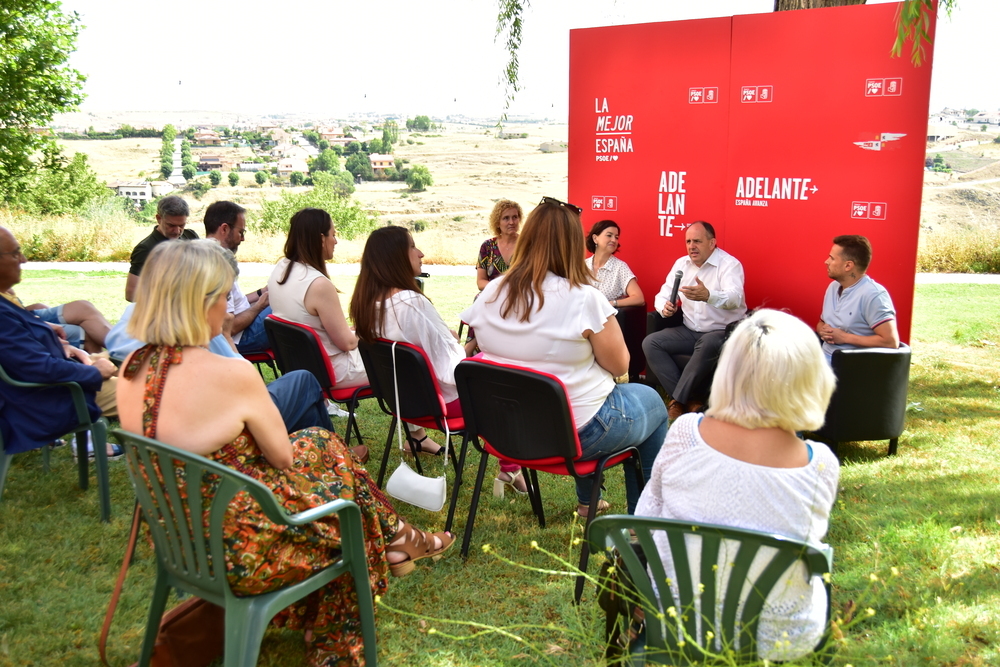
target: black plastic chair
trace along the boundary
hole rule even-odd
[[[471,439],[482,454],[474,488],[461,553],[467,558],[481,489],[490,454],[518,464],[529,471],[526,477],[532,508],[542,529],[546,523],[536,471],[592,479],[591,498],[586,525],[596,516],[605,469],[629,461],[634,465],[641,491],[644,481],[638,450],[630,448],[594,460],[581,460],[582,451],[571,408],[563,383],[555,376],[525,368],[472,358],[458,364],[455,375],[463,412]],[[586,573],[589,557],[589,547],[585,541],[581,548],[580,570]],[[579,603],[585,579],[582,575],[577,578],[575,600]]]
[[[275,378],[279,376],[279,371],[276,364],[274,353],[269,349],[256,352],[245,353],[241,353],[244,359],[255,365],[262,379],[264,378],[262,367],[266,366],[270,368]]]
[[[832,367],[837,379],[837,386],[827,410],[824,426],[813,434],[814,438],[830,444],[836,452],[838,442],[889,440],[888,454],[893,456],[897,452],[898,439],[904,429],[911,351],[908,345],[901,343],[899,349],[881,348],[863,348],[833,351]]]
[[[683,316],[682,311],[678,309],[671,317],[665,318],[654,310],[647,313],[646,318],[646,336],[664,329],[683,325]],[[679,370],[682,372],[690,360],[692,355],[688,354],[676,354],[671,356],[677,365]],[[646,368],[646,383],[652,386],[659,385],[658,379]],[[643,355],[643,360],[645,364],[645,358]]]
[[[225,608],[225,667],[251,667],[257,663],[261,641],[270,620],[278,612],[344,574],[351,573],[357,594],[366,665],[377,665],[374,611],[360,510],[354,502],[338,500],[295,514],[289,514],[263,483],[209,459],[117,428],[111,435],[125,448],[128,472],[155,547],[157,572],[139,664],[148,666],[171,586]],[[340,559],[304,580],[267,593],[250,596],[236,596],[231,590],[225,570],[224,521],[231,498],[242,491],[251,494],[269,520],[280,526],[303,526],[334,513],[339,521],[342,540]],[[203,497],[203,484],[214,478],[218,480],[212,498]],[[200,480],[200,484],[184,484],[182,480]]]
[[[425,428],[435,429],[450,436],[461,435],[462,441],[459,457],[455,457],[454,448],[449,447],[456,474],[445,530],[451,530],[466,454],[468,439],[464,417],[447,416],[445,403],[431,363],[423,349],[412,344],[397,342],[393,353],[393,341],[379,339],[372,345],[361,340],[359,347],[373,393],[381,409],[392,417],[376,483],[381,489],[387,467],[397,420]],[[394,356],[399,383],[399,405],[397,410],[394,387]],[[423,474],[419,456],[414,456],[417,471]]]
[[[108,422],[102,417],[92,422],[82,388],[74,382],[48,384],[17,381],[10,377],[0,365],[0,381],[12,386],[28,388],[64,387],[69,391],[71,400],[77,416],[78,426],[68,433],[76,434],[75,443],[77,455],[80,489],[87,490],[89,486],[89,460],[84,433],[90,431],[95,457],[95,465],[100,502],[101,520],[109,523],[111,512],[108,465],[106,449]],[[5,452],[2,436],[0,436],[0,499],[2,494],[13,455]],[[49,453],[47,445],[43,452],[44,464],[47,472],[49,461]],[[55,433],[53,439],[65,434]]]
[[[358,427],[355,412],[359,401],[374,396],[369,385],[339,389],[335,388],[336,379],[335,372],[321,340],[315,330],[307,325],[282,319],[272,314],[267,316],[264,323],[265,329],[275,361],[282,374],[297,370],[306,370],[313,374],[327,398],[335,402],[345,404],[349,413],[346,430],[345,445],[350,445],[352,426],[359,445],[363,443],[363,438]]]
[[[829,663],[833,652],[830,640],[831,589],[828,575],[832,568],[833,548],[777,535],[716,525],[668,519],[622,515],[608,515],[594,520],[587,528],[586,541],[595,552],[616,552],[626,569],[635,589],[621,596],[643,609],[646,627],[645,644],[628,647],[633,654],[621,664],[705,665],[709,653],[718,653],[715,642],[726,652],[731,649],[734,654],[725,664],[759,663],[757,637],[758,623],[767,596],[783,579],[784,573],[797,561],[803,561],[807,577],[822,576],[827,594],[826,631],[813,650],[823,663]],[[654,533],[662,533],[674,565],[673,571],[666,571],[654,539]],[[751,568],[758,555],[768,561],[752,579]],[[688,551],[695,544],[700,545],[700,559],[693,563]],[[716,624],[715,609],[720,609],[720,624]],[[712,632],[714,639],[705,640],[708,632]]]

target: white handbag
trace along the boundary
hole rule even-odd
[[[433,478],[420,475],[403,461],[391,475],[386,485],[386,492],[394,498],[429,511],[439,512],[444,506],[447,495],[447,482],[443,471],[440,477]],[[396,361],[395,356],[396,342],[392,342],[392,350],[395,402],[397,413],[399,409],[398,382],[396,372]],[[403,451],[402,420],[397,417],[397,439],[401,452]],[[444,466],[447,466],[450,433],[445,419],[446,428],[445,437]]]

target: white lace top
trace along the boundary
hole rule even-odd
[[[641,495],[635,514],[724,525],[777,534],[818,543],[826,534],[837,488],[840,467],[836,458],[825,444],[807,441],[812,450],[811,461],[802,468],[770,468],[734,459],[712,448],[702,439],[698,429],[702,416],[698,413],[689,413],[674,422],[654,463],[652,473]],[[798,561],[787,571],[766,600],[758,628],[759,658],[771,660],[791,660],[809,653],[822,635],[825,623],[826,591],[819,576],[807,581],[805,566]],[[724,592],[730,570],[726,563],[736,556],[737,543],[725,541],[718,569],[717,590]],[[674,569],[664,533],[656,533],[656,542],[669,577],[673,578]],[[700,561],[700,542],[692,537],[689,546],[690,562],[694,564],[693,578],[698,581],[697,565]],[[752,579],[760,575],[769,554],[759,554],[748,575]]]

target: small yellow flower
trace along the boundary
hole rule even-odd
[[[866,614],[870,617],[875,615],[876,611],[872,608],[871,609],[870,607],[866,609]]]
[[[705,633],[705,637],[706,641],[710,641],[714,638],[714,634],[712,631],[708,631]]]
[[[678,647],[682,647],[686,646],[686,642],[683,640],[681,640],[677,642]]]
[[[492,548],[490,544],[484,544],[481,548],[484,553],[490,553]]]
[[[869,579],[873,582],[877,582],[879,579],[877,575],[874,573],[869,574]]]
[[[580,545],[582,541],[581,538],[578,537],[573,539],[572,544],[575,546]]]
[[[899,575],[899,571],[897,567],[894,566],[890,568],[890,569],[892,576],[897,576]]]
[[[533,540],[530,543],[531,548],[536,549],[538,548],[538,544],[537,541]]]
[[[698,586],[699,593],[703,593],[705,589],[705,585],[703,583],[699,583]]]
[[[374,598],[375,605],[376,604],[380,603],[381,597],[380,595],[375,595]]]
[[[677,614],[676,608],[673,605],[666,610],[667,615],[671,617],[672,618],[676,618]]]
[[[828,585],[831,581],[831,572],[827,572],[822,575],[823,577],[824,582],[828,583]]]

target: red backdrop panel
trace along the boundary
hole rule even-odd
[[[897,309],[901,338],[909,340],[931,66],[913,67],[907,58],[890,58],[898,4],[884,4],[571,31],[569,192],[571,201],[584,207],[583,226],[608,217],[621,223],[623,248],[619,255],[636,273],[649,305],[674,260],[684,252],[683,226],[701,218],[715,224],[720,245],[740,259],[746,269],[748,305],[788,308],[811,324],[818,319],[827,278],[823,264],[835,235],[851,233],[867,235],[875,249],[870,274],[890,291]]]

